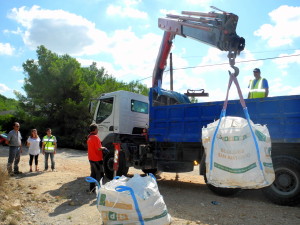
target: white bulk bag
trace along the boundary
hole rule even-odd
[[[227,93],[220,119],[207,125],[207,127],[202,129],[202,143],[204,147],[206,156],[206,172],[207,182],[217,187],[255,189],[271,185],[275,179],[275,175],[271,157],[271,140],[267,127],[258,124],[254,124],[251,120],[237,80],[235,76],[231,74],[228,86]],[[234,117],[226,116],[226,112],[229,90],[233,81],[236,85],[245,116],[246,119],[239,117]]]
[[[211,184],[217,187],[236,188],[248,188],[250,189],[261,188],[272,184],[275,178],[271,156],[271,141],[269,132],[266,126],[262,126],[258,124],[254,124],[250,121],[251,130],[246,119],[239,117],[232,117],[228,116],[221,118],[220,125],[218,120],[210,124],[205,128],[202,129],[202,142],[205,149],[206,159],[206,176],[209,184]],[[219,123],[219,127],[215,137],[214,136],[214,135]]]
[[[123,176],[113,180],[103,185],[99,185],[97,191],[97,207],[101,215],[102,220],[104,224],[119,224],[117,225],[127,224],[134,225],[132,224],[160,225],[171,224],[171,217],[168,212],[162,196],[159,191],[156,180],[153,175],[142,177],[136,174],[131,178]]]

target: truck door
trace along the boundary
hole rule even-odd
[[[110,98],[106,98],[100,99],[100,100],[96,116],[96,122],[98,125],[98,134],[100,137],[101,141],[103,141],[105,137],[109,134],[114,132],[114,118],[113,109],[114,101],[114,97],[108,97]]]

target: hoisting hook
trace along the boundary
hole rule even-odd
[[[235,51],[229,51],[228,53],[229,63],[231,67],[232,69],[233,67],[234,73],[230,72],[232,71],[228,71],[230,76],[235,75],[233,76],[237,77],[239,73],[239,68],[235,66],[235,60],[237,52]]]

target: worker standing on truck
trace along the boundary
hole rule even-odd
[[[261,73],[259,68],[255,68],[253,71],[254,76],[255,78],[254,80],[250,80],[248,88],[250,88],[249,95],[248,93],[248,98],[252,99],[255,98],[263,98],[268,97],[269,91],[268,81],[264,78],[261,77]]]
[[[88,157],[90,164],[91,175],[90,176],[95,179],[99,182],[101,178],[102,178],[104,174],[103,165],[103,152],[106,148],[102,146],[100,138],[98,136],[98,128],[97,124],[91,124],[90,127],[90,133],[88,137],[87,143],[88,149]],[[89,192],[95,192],[95,183],[90,183],[90,187]]]

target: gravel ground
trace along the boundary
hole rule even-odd
[[[8,179],[12,184],[12,188],[13,194],[5,193],[3,202],[11,202],[17,210],[12,215],[7,217],[5,221],[0,221],[0,224],[7,224],[15,218],[19,218],[15,224],[35,224],[44,225],[61,224],[65,225],[72,224],[101,224],[101,220],[100,215],[96,207],[96,196],[85,192],[89,185],[84,179],[89,173],[89,165],[86,152],[69,149],[58,149],[58,154],[55,156],[57,168],[57,172],[36,172],[28,173],[29,169],[28,162],[29,158],[26,147],[21,157],[20,170],[25,173]],[[260,190],[249,190],[243,191],[235,196],[226,198],[214,195],[206,186],[202,176],[199,176],[199,170],[196,166],[194,172],[184,173],[180,173],[178,179],[174,173],[162,173],[158,179],[158,183],[159,191],[163,196],[169,212],[172,217],[172,224],[239,224],[268,225],[266,224],[281,225],[300,225],[300,206],[294,207],[279,206],[269,202],[262,194]],[[8,154],[8,147],[0,146],[0,166],[5,168]],[[142,174],[140,170],[130,169],[129,176],[137,173]],[[44,162],[43,154],[39,157],[40,171]],[[4,212],[1,208],[3,204],[0,207],[0,212]]]

